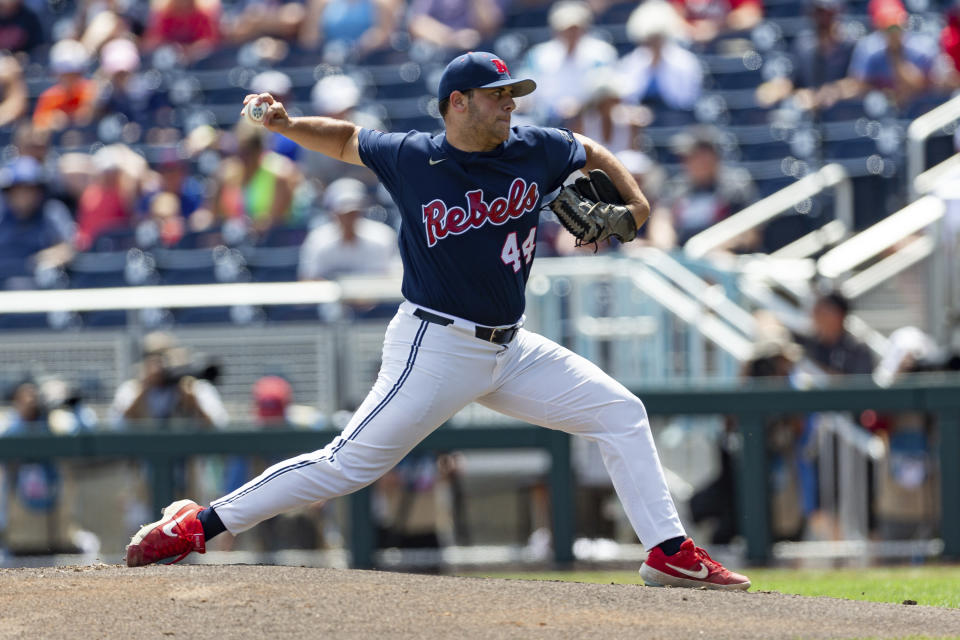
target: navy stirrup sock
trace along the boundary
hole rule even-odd
[[[204,538],[207,541],[226,530],[226,528],[217,514],[212,507],[207,507],[200,511],[196,518],[201,522],[203,528]]]
[[[679,551],[682,544],[686,538],[684,537],[674,537],[663,542],[655,546],[660,548],[664,554],[668,556],[673,555]],[[205,531],[206,529],[206,525],[204,525]]]

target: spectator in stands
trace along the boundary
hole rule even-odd
[[[104,45],[100,53],[101,64],[99,70],[102,85],[99,92],[97,112],[100,117],[112,114],[122,114],[127,120],[145,125],[149,124],[150,113],[165,104],[162,94],[155,89],[147,78],[136,75],[140,65],[140,55],[133,41],[126,39],[115,39]]]
[[[236,127],[236,151],[221,162],[217,179],[217,186],[211,209],[219,221],[230,219],[245,221],[255,234],[262,234],[271,228],[291,224],[294,220],[294,192],[303,178],[296,165],[287,158],[275,152],[264,149],[264,129],[241,120]]]
[[[79,546],[78,528],[71,520],[71,503],[62,463],[25,461],[8,466],[5,487],[9,500],[0,499],[0,504],[9,503],[5,536],[7,549],[19,554],[77,553],[83,550]],[[69,385],[57,379],[38,380],[32,377],[27,377],[15,384],[10,395],[11,409],[4,416],[0,416],[0,433],[4,436],[49,434],[72,435],[92,429],[96,426],[95,414],[83,405],[80,396],[67,389]],[[57,396],[49,392],[56,389],[64,392]],[[92,543],[99,546],[94,536]]]
[[[804,419],[796,414],[767,418],[763,428],[766,434],[770,479],[770,523],[774,540],[800,539],[806,518],[804,488],[801,480],[809,453],[803,450],[800,439],[804,429]],[[690,499],[690,512],[695,523],[713,522],[711,543],[728,544],[740,531],[738,515],[737,464],[742,446],[742,437],[734,420],[728,419],[720,439],[720,472],[718,477],[698,490]],[[741,373],[745,384],[780,381],[785,385],[789,384],[797,362],[802,356],[802,350],[792,339],[788,331],[765,311],[756,315],[757,330],[752,357],[745,364]]]
[[[274,37],[287,42],[295,41],[304,22],[306,8],[304,2],[277,0],[249,0],[241,3],[239,12],[229,15],[225,15],[221,21],[222,34],[225,39],[235,44],[241,44],[263,36]]]
[[[929,91],[934,85],[934,65],[938,52],[936,42],[922,34],[906,31],[909,15],[900,0],[871,0],[868,8],[875,31],[859,41],[854,50],[847,79],[839,82],[842,97],[857,97],[872,89],[884,91],[894,103],[901,107],[907,105],[915,98]]]
[[[161,244],[168,247],[176,245],[183,236],[186,229],[186,224],[180,208],[180,200],[176,194],[168,192],[160,192],[152,197],[150,201],[147,219],[140,223],[137,228],[138,239],[143,225],[150,225],[151,233],[155,233]]]
[[[83,250],[88,249],[104,232],[132,229],[136,201],[139,196],[141,183],[146,173],[146,163],[143,158],[121,143],[100,148],[92,157],[95,170],[93,180],[84,190],[80,197],[77,215],[77,247]]]
[[[695,55],[676,42],[684,37],[682,21],[674,7],[665,0],[647,0],[632,12],[627,24],[627,34],[637,46],[633,51],[622,58],[619,64],[619,70],[626,82],[625,91],[628,101],[645,104],[653,109],[692,110],[702,91],[703,79],[702,67]]]
[[[411,0],[407,16],[407,26],[412,37],[449,52],[467,51],[476,48],[482,43],[490,40],[499,30],[503,22],[503,14],[500,4],[495,0]]]
[[[143,203],[137,208],[153,212],[154,199],[166,193],[175,199],[175,207],[168,201],[159,207],[165,213],[162,217],[166,220],[168,213],[175,209],[179,218],[191,229],[204,228],[209,225],[210,212],[201,212],[195,221],[192,216],[204,206],[205,197],[203,184],[189,170],[189,163],[174,149],[166,149],[156,166],[155,183],[151,185]]]
[[[0,186],[2,193],[0,204],[0,268],[6,275],[17,278],[17,283],[6,281],[6,289],[14,285],[18,288],[33,286],[32,274],[39,269],[57,268],[69,262],[74,254],[72,242],[74,234],[74,224],[69,211],[63,203],[50,197],[47,191],[47,179],[43,168],[35,158],[28,156],[21,156],[9,163],[0,173]]]
[[[707,43],[725,34],[745,32],[758,25],[763,16],[763,6],[761,0],[672,0],[685,22],[687,31],[691,39],[698,43]]]
[[[61,130],[70,126],[84,126],[90,123],[93,116],[97,92],[96,83],[84,75],[88,65],[88,52],[82,44],[75,40],[61,40],[50,49],[49,59],[50,69],[57,77],[56,84],[48,88],[39,96],[33,115],[34,125],[42,129]]]
[[[229,422],[229,416],[210,377],[216,377],[203,371],[189,350],[180,346],[172,335],[162,332],[153,332],[144,337],[142,350],[143,358],[139,365],[137,377],[123,382],[117,389],[110,411],[110,418],[114,428],[127,429],[139,426],[173,428],[178,426],[197,429],[222,428]]]
[[[31,121],[27,120],[21,123],[16,127],[13,139],[13,143],[16,148],[19,155],[32,157],[43,165],[46,161],[50,149],[51,139],[51,132],[47,130],[39,129],[33,125]]]
[[[308,0],[306,13],[300,33],[301,44],[312,49],[322,45],[329,54],[337,53],[334,58],[362,61],[370,54],[390,47],[391,37],[396,29],[401,7],[399,0]]]
[[[385,126],[379,119],[371,114],[358,109],[361,99],[361,88],[351,76],[343,74],[333,74],[322,77],[314,86],[311,93],[311,104],[316,115],[346,120],[371,129],[384,130]],[[348,165],[318,153],[308,153],[302,158],[307,174],[316,178],[323,184],[327,184],[340,177],[351,177],[359,179],[370,185],[376,185],[376,179],[372,171],[361,165]]]
[[[547,18],[554,36],[550,40],[534,46],[528,51],[524,64],[525,70],[521,75],[537,77],[538,90],[525,100],[533,102],[535,113],[542,122],[556,124],[562,123],[576,114],[589,97],[590,84],[583,80],[593,77],[602,69],[612,68],[618,59],[616,49],[607,42],[589,34],[588,30],[593,22],[593,12],[586,3],[575,0],[563,0],[552,6]]]
[[[40,45],[46,42],[45,33],[41,22],[35,11],[28,6],[23,0],[0,0],[0,50],[10,51],[16,54],[21,53],[30,54]]]
[[[19,119],[26,113],[28,105],[28,94],[26,85],[24,81],[20,64],[12,55],[0,53],[0,128],[9,126]]]
[[[719,131],[714,127],[697,125],[674,137],[674,151],[683,160],[683,173],[668,184],[661,203],[654,212],[649,223],[651,243],[664,249],[682,245],[693,236],[752,203],[757,199],[755,185],[746,169],[730,167],[722,161]],[[730,249],[752,248],[760,239],[750,237]]]
[[[812,0],[810,12],[812,27],[801,31],[794,40],[792,56],[792,71],[790,75],[769,80],[758,87],[756,93],[758,103],[762,106],[770,106],[791,95],[798,106],[804,109],[819,108],[828,108],[843,97],[842,85],[837,83],[846,78],[856,40],[840,21],[846,0]]]
[[[661,196],[666,179],[665,171],[646,154],[641,151],[631,149],[618,152],[616,156],[630,172],[651,204],[651,209]]]
[[[622,78],[610,72],[606,73],[598,72],[591,82],[593,86],[579,113],[568,123],[572,130],[597,140],[613,153],[637,147],[642,128],[651,122],[651,114],[649,109],[626,104],[623,100]]]
[[[107,42],[117,39],[130,39],[138,41],[144,31],[149,12],[149,2],[130,2],[126,0],[80,0],[73,16],[72,36],[80,40],[91,54],[98,54]]]
[[[148,26],[142,44],[144,51],[151,52],[164,45],[176,46],[185,61],[189,63],[205,57],[216,48],[220,38],[218,21],[219,23],[220,3],[216,0],[152,0]]]
[[[298,275],[301,280],[331,279],[348,274],[387,274],[397,266],[397,233],[388,225],[362,217],[370,205],[366,186],[357,179],[343,178],[330,183],[323,197],[324,209],[335,219],[312,230],[301,247]]]
[[[940,35],[940,44],[941,50],[949,63],[945,84],[952,89],[960,86],[960,2],[954,1],[946,11],[944,17],[944,25]]]
[[[812,315],[813,335],[799,337],[807,357],[829,374],[844,375],[863,375],[872,373],[874,369],[874,357],[870,348],[847,331],[845,322],[850,310],[850,303],[840,292],[832,292],[819,297],[814,305]]]
[[[278,515],[262,523],[265,527],[263,531],[256,530],[242,537],[252,536],[256,541],[256,548],[260,551],[276,551],[284,549],[318,549],[329,543],[324,536],[323,525],[331,519],[331,509],[325,509],[326,503],[319,502],[307,507]],[[298,427],[292,416],[300,406],[294,404],[293,388],[287,380],[280,376],[268,375],[258,379],[252,387],[252,419],[256,429],[265,431]],[[243,485],[251,474],[259,474],[272,465],[282,460],[282,456],[233,457],[228,460],[225,488],[229,492]],[[234,536],[229,536],[217,547],[222,550],[232,550],[234,546]]]

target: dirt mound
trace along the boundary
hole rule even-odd
[[[960,636],[960,611],[929,607],[860,602],[776,594],[645,588],[633,585],[605,585],[445,577],[365,571],[269,566],[155,566],[137,569],[108,565],[0,570],[0,638],[129,638],[197,637],[383,638],[629,638],[823,638],[929,636]]]

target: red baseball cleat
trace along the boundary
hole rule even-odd
[[[201,523],[196,516],[203,508],[190,500],[182,500],[173,503],[164,509],[162,520],[143,526],[133,537],[126,550],[127,566],[132,567],[155,563],[172,564],[181,560],[193,551],[205,554],[205,540]]]
[[[692,539],[687,538],[682,544],[679,552],[670,556],[665,555],[659,547],[655,547],[649,552],[647,560],[640,569],[640,574],[647,586],[664,586],[732,590],[746,590],[752,585],[746,576],[730,571],[712,559],[704,549],[696,547]]]

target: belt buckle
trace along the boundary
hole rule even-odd
[[[511,327],[495,328],[491,331],[490,342],[498,344],[508,344],[515,336],[518,328],[516,325]],[[501,339],[507,336],[510,336],[505,339]]]

